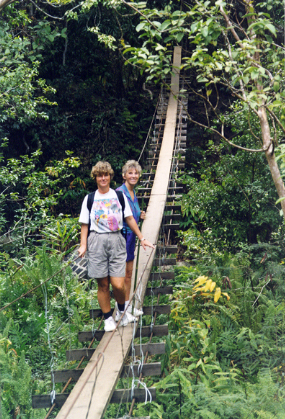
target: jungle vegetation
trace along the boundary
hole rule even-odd
[[[78,242],[79,227],[77,221],[82,199],[93,187],[89,174],[92,165],[102,159],[108,160],[115,169],[114,185],[121,183],[120,168],[128,158],[138,158],[151,122],[161,84],[167,85],[174,45],[182,45],[185,83],[181,96],[189,94],[186,169],[178,178],[185,189],[181,200],[183,217],[178,238],[184,263],[176,269],[170,316],[161,320],[168,323],[170,332],[163,361],[163,374],[158,383],[148,378],[147,385],[156,384],[158,394],[156,403],[137,406],[134,415],[165,419],[196,418],[222,419],[284,418],[285,399],[284,386],[285,363],[284,226],[285,207],[283,178],[285,173],[284,147],[285,89],[284,9],[281,1],[217,0],[146,1],[104,0],[66,1],[0,0],[0,387],[0,417],[18,419],[44,418],[45,412],[31,408],[31,395],[52,392],[51,369],[66,368],[65,349],[79,347],[77,332],[95,326],[89,318],[89,308],[96,305],[96,288],[87,281],[79,281],[68,265],[63,269],[64,258]],[[112,418],[126,415],[126,406],[111,406],[106,416]],[[7,304],[44,282],[34,292],[12,304]]]

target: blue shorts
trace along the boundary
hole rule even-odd
[[[135,233],[131,232],[127,232],[124,234],[125,240],[126,238],[126,243],[127,257],[126,262],[134,260],[134,254],[136,242],[136,237]]]

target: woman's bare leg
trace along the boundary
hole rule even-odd
[[[109,281],[108,277],[103,277],[105,278],[101,278],[97,279],[98,285],[98,291],[97,295],[98,299],[98,302],[103,313],[108,313],[111,311],[110,300],[110,294]]]
[[[131,282],[133,267],[133,262],[135,261],[131,260],[133,261],[128,261],[126,262],[126,266],[125,283],[125,300],[128,301],[129,301],[130,298]]]
[[[112,284],[114,296],[118,304],[120,304],[120,305],[125,303],[125,287],[124,282],[125,278],[123,277],[112,277],[111,275],[110,280],[111,284]]]

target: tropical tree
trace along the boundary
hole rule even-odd
[[[248,0],[226,1],[196,1],[178,3],[174,12],[172,4],[161,9],[143,7],[141,2],[136,5],[142,21],[136,28],[144,42],[141,48],[126,47],[125,52],[130,62],[148,73],[148,79],[160,79],[171,70],[171,49],[174,44],[183,44],[183,67],[188,77],[185,88],[205,105],[203,118],[194,118],[192,112],[188,113],[188,120],[211,132],[231,146],[248,152],[264,154],[285,216],[285,189],[275,157],[275,148],[285,132],[285,122],[284,49],[278,35],[283,11],[281,2],[275,1],[261,2]],[[231,141],[232,137],[239,135],[231,133],[231,127],[224,115],[225,107],[220,99],[226,95],[230,100],[226,107],[228,112],[241,113],[248,120],[247,131],[251,133],[251,145],[246,145]],[[252,127],[257,121],[259,130],[254,131]],[[131,2],[133,9],[136,2]]]

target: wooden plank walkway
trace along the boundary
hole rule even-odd
[[[133,336],[133,325],[129,325],[112,333],[105,333],[84,371],[61,409],[56,417],[58,419],[85,419],[88,412],[88,419],[102,419],[122,371],[124,361],[130,349]],[[169,177],[175,138],[175,131],[177,115],[177,101],[174,96],[179,94],[179,67],[181,63],[181,48],[175,46],[173,60],[173,75],[171,81],[171,89],[172,93],[169,98],[169,103],[166,116],[164,133],[156,172],[144,223],[142,229],[143,236],[153,243],[157,243],[160,228],[163,217],[164,209],[167,198]],[[137,278],[141,280],[137,293],[140,298],[136,300],[136,307],[141,307],[146,290],[155,253],[149,249],[145,251],[141,247],[140,252]]]

